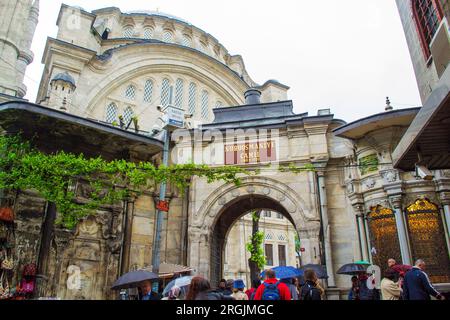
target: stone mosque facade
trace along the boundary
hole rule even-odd
[[[215,285],[222,277],[244,278],[249,286],[245,247],[252,224],[246,215],[254,209],[272,213],[260,226],[266,233],[265,243],[273,246],[271,263],[292,265],[319,264],[325,266],[329,276],[325,283],[328,299],[345,299],[350,283],[349,277],[335,274],[342,264],[364,259],[383,267],[391,256],[408,265],[418,258],[426,259],[431,280],[443,289],[450,287],[449,224],[444,215],[444,207],[449,205],[450,173],[446,170],[437,170],[433,181],[423,181],[412,172],[401,172],[392,166],[391,153],[420,108],[393,110],[389,102],[380,105],[380,113],[348,124],[334,117],[328,109],[318,110],[317,114],[296,114],[287,94],[289,87],[273,79],[259,85],[248,75],[242,56],[232,54],[213,36],[182,19],[158,12],[137,11],[125,13],[113,7],[88,12],[80,8],[62,5],[57,22],[58,32],[56,38],[48,38],[42,62],[45,66],[36,104],[92,120],[107,126],[118,126],[122,121],[136,134],[149,136],[160,115],[158,106],[174,105],[186,111],[191,129],[212,130],[223,133],[230,129],[242,129],[223,141],[211,139],[202,144],[201,154],[212,154],[221,159],[216,165],[227,164],[225,150],[244,134],[251,139],[257,139],[261,128],[278,131],[273,143],[273,161],[281,165],[312,165],[315,169],[297,173],[267,170],[243,178],[239,186],[192,177],[190,187],[183,193],[168,185],[167,199],[171,207],[163,222],[161,262],[191,266]],[[42,292],[65,299],[112,299],[116,297],[108,286],[124,271],[151,266],[158,190],[149,190],[142,195],[85,220],[56,247],[58,260],[48,268],[56,280]],[[22,101],[25,91],[22,70],[33,60],[29,48],[37,20],[39,0],[0,0],[2,17],[11,17],[0,24],[0,101]],[[103,259],[108,253],[102,235],[110,213],[117,217],[129,217],[129,232],[118,227],[114,234],[130,239],[120,258]],[[80,266],[84,288],[72,291],[65,286],[70,266]],[[22,197],[18,209],[38,210]],[[259,162],[239,165],[265,168]],[[26,33],[8,25],[28,28]],[[302,249],[301,253],[296,252],[296,240]]]

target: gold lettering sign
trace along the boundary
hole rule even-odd
[[[225,145],[224,149],[225,157],[225,164],[228,165],[253,164],[269,162],[276,161],[277,159],[275,141],[271,140],[272,141],[256,142],[249,142],[238,144],[229,145]]]

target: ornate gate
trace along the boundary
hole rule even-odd
[[[450,264],[449,253],[446,242],[443,223],[438,206],[425,199],[420,199],[408,207],[406,212],[410,243],[412,251],[412,255],[414,259],[423,259],[426,263],[428,273],[432,282],[439,283],[450,283]]]

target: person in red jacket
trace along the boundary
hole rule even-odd
[[[260,285],[256,291],[255,295],[254,300],[291,300],[291,296],[290,291],[287,285],[278,281],[276,278],[275,272],[272,270],[266,270],[265,275],[266,279],[263,284]],[[276,284],[275,290],[272,290],[272,287]],[[270,296],[274,298],[271,299],[267,298]],[[270,290],[270,295],[268,294]]]

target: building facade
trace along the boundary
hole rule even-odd
[[[33,61],[34,56],[30,49],[38,21],[39,13],[39,0],[15,0],[5,1],[0,1],[0,11],[3,15],[0,24],[0,102],[24,97],[27,89],[23,82],[27,66]]]
[[[259,229],[264,235],[264,240],[263,244],[266,260],[266,264],[263,270],[278,266],[291,266],[300,267],[298,257],[300,253],[295,249],[301,249],[295,247],[300,243],[296,241],[297,237],[297,233],[292,223],[281,214],[276,212],[265,211],[261,213],[261,219],[259,225]],[[245,284],[250,286],[251,282],[251,278],[249,264],[250,254],[246,249],[246,244],[249,243],[252,234],[253,220],[251,215],[246,215],[238,220],[231,228],[225,242],[223,276],[226,279],[243,279]]]
[[[238,165],[258,172],[242,176],[240,185],[212,182],[193,176],[188,190],[178,190],[169,184],[166,197],[171,209],[164,216],[162,231],[161,262],[190,266],[216,284],[223,277],[244,277],[247,272],[244,243],[250,230],[249,211],[258,210],[280,214],[273,219],[266,216],[266,256],[271,264],[320,264],[326,267],[329,277],[326,282],[328,299],[345,298],[350,284],[350,277],[336,274],[336,270],[344,264],[363,259],[376,263],[383,269],[387,258],[393,257],[405,264],[419,258],[427,260],[433,281],[445,287],[449,282],[449,222],[443,213],[449,210],[449,173],[444,170],[437,171],[433,182],[417,179],[413,172],[394,169],[392,162],[392,152],[419,109],[394,110],[388,105],[385,112],[348,124],[334,117],[329,110],[319,110],[316,115],[293,113],[293,102],[287,99],[288,87],[272,79],[259,86],[248,76],[242,57],[232,55],[211,35],[179,18],[157,12],[137,12],[123,13],[117,8],[106,8],[90,12],[63,4],[57,23],[59,28],[57,37],[48,39],[42,62],[46,64],[36,102],[60,117],[66,114],[76,119],[90,119],[123,134],[135,131],[133,137],[150,139],[154,127],[161,115],[159,106],[173,105],[184,109],[190,124],[186,141],[172,134],[171,163],[195,162],[213,166]],[[139,196],[101,210],[79,224],[75,230],[55,230],[46,261],[53,261],[45,273],[52,279],[40,293],[67,299],[98,299],[115,298],[110,286],[119,273],[151,266],[159,186],[154,186]],[[24,193],[17,198],[16,215],[23,242],[32,245],[16,258],[41,263],[37,247],[48,204],[37,195]],[[112,149],[123,150],[128,159],[161,163],[160,153],[138,158],[136,150],[128,150],[123,140],[110,141]],[[77,269],[83,279],[81,287],[67,286]],[[302,246],[301,261],[295,259],[295,235]],[[92,133],[91,143],[102,145],[102,137]],[[20,87],[8,80],[1,78],[0,86]],[[24,5],[22,14],[29,13],[30,1],[17,2]],[[0,0],[3,6],[12,11],[12,1]],[[76,191],[82,196],[85,188],[79,183]],[[13,98],[21,98],[13,91],[5,92]],[[2,61],[10,54],[3,50]],[[295,171],[289,167],[309,169]],[[23,104],[36,109],[37,105]]]
[[[448,65],[450,58],[449,30],[450,12],[450,5],[448,0],[396,0],[410,53],[422,101],[424,103],[432,93]]]
[[[243,104],[243,94],[249,87],[258,87],[263,93],[263,101],[269,102],[287,99],[288,87],[271,79],[262,85],[256,84],[247,73],[243,59],[238,55],[232,55],[216,38],[195,26],[179,18],[158,12],[140,11],[125,13],[114,7],[88,12],[81,9],[63,5],[57,23],[58,31],[57,38],[48,40],[42,62],[46,65],[37,99],[38,103],[58,109],[63,108],[75,114],[111,123],[119,123],[120,115],[127,125],[133,117],[138,117],[141,130],[149,132],[158,118],[157,106],[166,106],[170,103],[185,110],[193,116],[191,120],[193,125],[212,122],[213,118],[212,108]],[[67,87],[56,80],[68,77]]]

